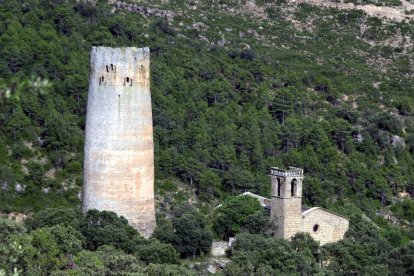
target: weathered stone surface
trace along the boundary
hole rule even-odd
[[[291,168],[288,170],[282,170],[278,168],[271,168],[272,193],[271,206],[271,222],[278,226],[274,236],[282,238],[289,239],[297,233],[302,232],[308,233],[316,240],[323,244],[331,242],[335,242],[341,240],[344,236],[349,227],[349,221],[347,218],[340,216],[318,207],[311,208],[306,210],[302,210],[302,194],[303,170],[295,168]]]
[[[392,145],[395,147],[399,146],[403,148],[405,148],[405,140],[401,137],[397,135],[393,135],[391,138]]]
[[[8,191],[9,187],[9,186],[8,182],[4,181],[2,181],[1,183],[0,181],[0,186],[1,190],[6,191]]]
[[[112,5],[115,4],[116,9],[123,10],[134,13],[140,14],[144,16],[156,16],[161,17],[168,20],[168,21],[172,21],[176,16],[180,16],[181,14],[172,11],[166,10],[162,10],[157,8],[153,8],[142,6],[141,6],[120,1],[115,1],[111,0],[107,2]]]
[[[321,243],[321,245],[332,242],[336,242],[343,239],[344,236],[349,227],[349,220],[346,218],[330,212],[318,207],[315,207],[308,210],[303,213],[303,232],[309,233],[313,238]]]
[[[26,185],[23,185],[19,183],[16,183],[15,188],[15,192],[17,193],[21,193],[25,191]]]
[[[276,168],[272,168],[271,171],[272,191],[271,214],[271,221],[277,225],[278,227],[275,234],[278,237],[288,239],[290,238],[302,229],[302,192],[303,170],[299,170],[295,168],[286,171]]]
[[[226,266],[228,264],[232,261],[226,257],[220,257],[216,258],[212,257],[214,258],[209,258],[205,263],[205,273],[201,274],[204,275],[211,274],[215,274],[218,272],[222,271]],[[193,269],[198,267],[195,266],[191,267],[193,268]],[[200,264],[197,266],[200,267]]]
[[[207,272],[211,274],[215,274],[217,271],[216,267],[212,264],[208,264],[207,269],[206,267]]]
[[[212,245],[211,251],[211,255],[215,257],[224,256],[226,255],[226,251],[229,247],[229,243],[224,241],[220,241],[216,242],[213,242]]]
[[[90,75],[90,82],[88,100],[85,137],[84,181],[83,198],[83,212],[92,209],[113,211],[127,218],[130,224],[146,237],[151,235],[155,226],[153,132],[149,74],[150,56],[148,48],[121,48],[93,47],[91,52]]]

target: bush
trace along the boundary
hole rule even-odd
[[[49,228],[49,229],[56,242],[59,249],[60,253],[66,256],[74,256],[82,250],[82,246],[85,242],[83,235],[77,230],[70,226],[57,225]]]
[[[175,211],[175,217],[172,218],[172,221],[163,220],[157,221],[157,226],[154,232],[153,236],[163,242],[172,244],[181,257],[192,258],[200,255],[205,254],[209,251],[212,244],[212,232],[208,229],[203,217],[197,211],[184,212],[183,208],[178,207]]]
[[[166,264],[170,263],[171,264],[175,264],[179,263],[179,256],[173,246],[169,244],[162,243],[156,240],[152,240],[152,241],[146,244],[141,245],[134,250],[135,256],[142,261],[147,264],[153,263]]]
[[[81,233],[85,236],[87,249],[91,250],[95,250],[102,245],[111,245],[117,248],[124,246],[135,236],[138,235],[137,231],[132,227],[128,225],[128,221],[123,217],[119,217],[113,212],[107,211],[89,210],[86,214],[81,226]]]
[[[236,236],[236,241],[233,249],[231,253],[232,257],[232,263],[226,266],[224,270],[225,275],[238,275],[242,274],[247,275],[254,275],[259,271],[266,271],[265,275],[293,274],[297,269],[295,253],[288,241],[280,239],[265,237],[261,235],[255,235],[243,233]]]
[[[251,50],[246,50],[248,49],[241,51],[240,54],[240,58],[245,60],[252,61],[255,57],[255,53]]]
[[[230,198],[224,202],[220,208],[218,208],[214,223],[214,230],[221,238],[226,239],[230,237],[234,236],[241,231],[245,227],[249,228],[253,231],[256,226],[252,225],[248,226],[247,222],[253,223],[256,218],[248,217],[253,215],[257,212],[262,212],[263,208],[262,207],[257,199],[249,196],[239,196]],[[256,227],[262,228],[264,226],[262,225]],[[263,221],[263,218],[259,218],[260,221]]]
[[[391,210],[400,218],[406,219],[407,220],[411,222],[414,222],[414,201],[410,200],[406,200],[397,203],[391,207]]]
[[[0,244],[4,243],[8,240],[11,235],[15,235],[24,234],[26,231],[25,226],[20,223],[7,219],[0,218]]]
[[[35,229],[47,226],[51,227],[60,224],[60,225],[73,227],[73,228],[78,230],[80,229],[80,225],[83,220],[83,216],[80,210],[74,208],[61,207],[57,208],[48,208],[41,211],[34,215],[32,219],[28,219],[24,222],[30,229]]]

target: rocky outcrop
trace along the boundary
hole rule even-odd
[[[211,255],[215,257],[224,256],[226,255],[226,250],[229,249],[229,243],[224,241],[216,241],[218,242],[213,242],[212,245],[211,251]]]
[[[405,140],[401,137],[397,135],[393,135],[391,138],[391,142],[394,147],[398,147],[399,146],[403,148],[405,148]]]
[[[23,193],[25,191],[26,187],[26,185],[23,185],[19,183],[16,183],[15,188],[15,193],[18,194]]]
[[[180,16],[182,14],[171,11],[159,9],[157,8],[153,8],[142,6],[140,6],[136,4],[131,4],[119,1],[107,1],[111,4],[115,5],[116,10],[121,10],[130,12],[140,14],[144,16],[157,16],[165,19],[169,21],[172,21],[176,16]]]
[[[289,2],[295,3],[297,4],[304,3],[317,6],[329,8],[334,8],[346,10],[362,10],[370,16],[375,17],[384,18],[400,22],[404,20],[414,20],[414,15],[409,12],[414,11],[414,4],[407,1],[401,1],[401,6],[390,7],[386,6],[378,6],[371,4],[360,5],[356,5],[352,3],[343,3],[343,1],[321,0],[290,0]]]

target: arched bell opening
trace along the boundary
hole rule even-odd
[[[297,195],[297,180],[295,179],[294,178],[291,182],[291,197],[296,197]]]
[[[280,178],[277,178],[277,196],[280,197],[281,195],[281,184],[282,186]]]

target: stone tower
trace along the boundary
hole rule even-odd
[[[288,239],[297,233],[302,231],[302,194],[303,170],[298,168],[290,167],[289,170],[283,170],[272,166],[270,175],[271,179],[272,196],[271,199],[271,222],[277,225],[276,237]]]
[[[85,136],[83,205],[84,212],[90,209],[106,210],[113,211],[125,217],[143,236],[148,237],[152,234],[155,224],[154,187],[154,160],[152,114],[149,73],[150,57],[149,48],[121,48],[93,47],[91,52],[90,73]]]

